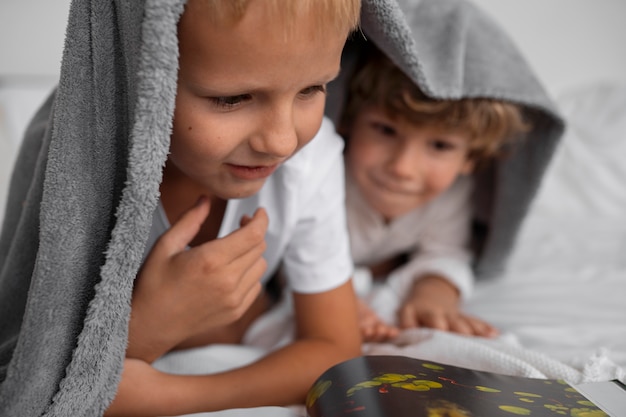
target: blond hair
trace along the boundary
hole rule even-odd
[[[297,17],[311,13],[317,20],[317,25],[322,32],[332,27],[339,31],[350,31],[357,28],[360,16],[361,0],[264,0],[266,8],[279,19],[286,24],[288,29],[293,29],[292,23],[297,22]],[[224,21],[230,23],[236,23],[243,17],[251,0],[202,0],[205,4],[211,18],[215,21]]]
[[[347,101],[340,124],[340,132],[346,136],[356,116],[363,108],[371,106],[381,109],[392,119],[400,117],[414,125],[439,128],[447,131],[460,132],[469,136],[470,144],[469,159],[476,162],[483,161],[498,154],[504,144],[530,129],[529,124],[524,120],[521,108],[513,103],[489,98],[466,98],[455,100],[443,100],[427,97],[416,84],[376,48],[372,47],[364,56],[364,61],[359,64],[350,82]]]

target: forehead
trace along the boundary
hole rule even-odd
[[[227,26],[236,24],[248,15],[258,13],[258,6],[276,24],[282,25],[288,32],[297,28],[299,19],[314,19],[319,33],[325,33],[331,30],[342,32],[355,29],[359,21],[361,0],[252,0],[188,0],[184,10],[193,13],[200,13],[207,17],[212,24],[223,25]]]
[[[316,83],[329,81],[326,77],[333,77],[338,70],[342,50],[347,34],[347,30],[341,33],[336,31],[320,32],[315,20],[309,15],[303,13],[291,31],[286,26],[277,23],[270,11],[263,7],[263,2],[253,2],[247,6],[245,15],[237,22],[222,22],[214,24],[203,8],[201,0],[192,0],[193,7],[186,10],[179,23],[180,72],[184,78],[192,78],[199,84],[210,84],[214,86],[239,84],[247,88],[254,88],[255,84],[264,85],[278,85],[281,81],[286,89],[295,86],[303,87],[301,83]],[[200,7],[200,12],[196,13],[195,7]]]

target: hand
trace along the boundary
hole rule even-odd
[[[129,345],[127,349],[127,356],[151,362],[184,340],[219,326],[229,324],[240,318],[257,298],[261,289],[260,279],[266,268],[266,261],[261,257],[266,247],[264,237],[268,224],[266,212],[259,208],[251,218],[242,219],[240,228],[229,235],[191,248],[187,247],[209,214],[210,204],[206,198],[201,198],[196,205],[188,210],[156,243],[146,260],[135,283],[129,332]]]
[[[494,327],[480,319],[466,315],[459,310],[459,294],[457,289],[447,280],[441,277],[430,275],[417,279],[410,296],[399,309],[398,316],[400,328],[427,327],[461,334],[488,337],[495,337],[498,333]]]
[[[362,300],[358,300],[359,324],[362,338],[364,342],[382,342],[396,337],[400,331],[397,327],[390,325],[381,320],[375,312]]]

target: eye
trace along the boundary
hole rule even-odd
[[[458,147],[453,143],[448,141],[442,140],[438,139],[440,140],[435,140],[431,141],[430,145],[433,150],[440,152],[445,152],[454,150]]]
[[[326,94],[326,85],[315,85],[306,88],[300,91],[299,94],[301,97],[306,98],[312,97],[320,93]]]
[[[372,122],[371,125],[374,130],[380,133],[385,136],[395,136],[397,132],[395,128],[392,126],[386,123],[380,122]]]
[[[238,106],[251,99],[251,95],[247,94],[243,94],[239,95],[218,97],[208,97],[208,99],[212,104],[221,109],[229,110]]]

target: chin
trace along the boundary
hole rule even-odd
[[[374,208],[385,218],[391,220],[402,216],[424,205],[424,203],[420,202],[414,202],[408,205],[406,201],[403,204],[398,202],[389,202],[389,204],[379,205],[381,204],[374,204]]]
[[[221,193],[215,193],[225,200],[234,199],[242,199],[250,197],[258,193],[262,189],[263,184],[258,185],[245,187],[232,187],[231,189],[225,190]]]

